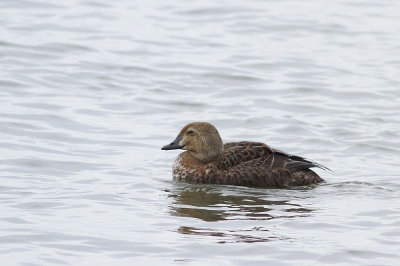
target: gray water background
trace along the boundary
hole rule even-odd
[[[2,265],[350,265],[398,265],[400,258],[400,89],[400,2],[387,0],[227,1],[99,1],[2,0],[0,4],[0,257]],[[327,180],[324,184],[309,187],[286,189],[265,189],[183,183],[171,180],[171,166],[178,153],[161,151],[159,147],[171,141],[186,123],[199,120],[215,123],[225,141],[260,140],[276,148],[312,159],[331,168],[334,172],[315,170]]]

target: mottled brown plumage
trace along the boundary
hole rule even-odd
[[[205,122],[196,122],[188,124],[184,127],[172,143],[163,147],[162,150],[179,149],[187,150],[180,154],[174,163],[173,168],[173,177],[180,179],[184,179],[204,183],[237,185],[250,186],[276,187],[299,186],[322,182],[322,178],[309,168],[313,167],[326,168],[319,164],[307,160],[301,157],[288,154],[270,147],[263,143],[257,142],[239,142],[223,143],[217,130],[212,124]]]

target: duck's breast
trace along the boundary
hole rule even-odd
[[[191,156],[189,152],[184,152],[180,154],[179,154],[173,165],[173,177],[179,179],[191,180],[193,181],[200,182],[204,182],[204,180],[205,168],[203,164]]]

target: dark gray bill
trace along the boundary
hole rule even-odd
[[[178,135],[176,139],[172,142],[170,144],[166,145],[161,148],[163,150],[167,150],[180,149],[184,147],[180,145],[179,144],[180,140],[182,139],[182,135]]]

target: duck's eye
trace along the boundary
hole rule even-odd
[[[188,132],[187,130],[187,134],[194,134],[194,131],[193,130],[189,130]]]

